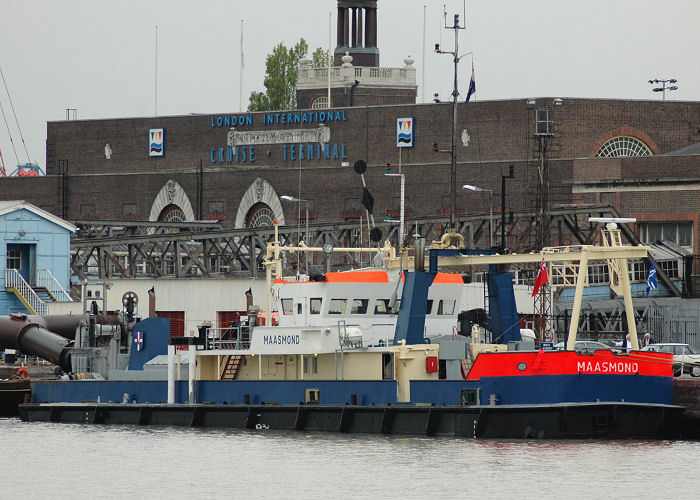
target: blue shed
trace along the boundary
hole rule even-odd
[[[0,316],[15,312],[25,312],[31,314],[46,314],[47,303],[53,301],[69,301],[70,271],[70,235],[77,230],[75,226],[62,219],[23,200],[0,201],[0,277],[3,281],[3,285],[0,289]]]

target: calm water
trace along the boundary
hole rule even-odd
[[[46,499],[145,498],[469,498],[487,494],[487,498],[696,498],[700,472],[700,442],[493,441],[446,438],[398,437],[257,431],[133,427],[127,426],[88,426],[68,424],[23,423],[17,419],[0,419],[0,433],[5,460],[0,473],[0,498]]]

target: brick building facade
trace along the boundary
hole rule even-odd
[[[451,103],[302,110],[284,113],[259,113],[49,122],[47,129],[47,176],[38,178],[6,178],[0,186],[1,199],[23,199],[65,219],[162,220],[173,208],[185,219],[220,219],[226,227],[249,226],[260,209],[288,224],[296,223],[297,206],[280,201],[282,194],[308,200],[311,222],[333,222],[363,215],[361,178],[353,170],[354,161],[362,159],[370,166],[364,177],[375,199],[375,215],[390,209],[396,215],[400,205],[398,181],[384,175],[388,161],[397,173],[400,164],[406,179],[406,214],[418,216],[444,214],[450,211],[450,154],[432,151],[436,141],[440,150],[449,148],[451,137]],[[536,110],[546,110],[554,126],[547,154],[550,206],[599,202],[613,204],[621,214],[649,221],[692,222],[692,248],[697,254],[700,202],[700,155],[672,153],[700,141],[700,102],[565,99],[556,107],[552,98],[462,103],[458,105],[457,184],[471,184],[493,191],[495,211],[502,178],[514,164],[514,179],[508,181],[506,210],[522,211],[533,209],[537,200]],[[331,134],[327,144],[293,141],[266,145],[264,137],[254,144],[228,147],[227,134],[234,125],[237,131],[284,132],[325,126]],[[630,138],[646,147],[651,156],[594,158],[600,147],[621,138]],[[458,192],[457,212],[488,213],[489,196]],[[397,118],[413,117],[416,146],[399,151],[397,145]],[[150,130],[164,129],[164,156],[149,156]]]

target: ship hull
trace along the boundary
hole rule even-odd
[[[17,380],[0,380],[0,416],[18,416],[18,405],[30,399],[31,394],[30,381],[27,379],[21,379]]]
[[[386,405],[364,406],[342,405],[308,405],[114,404],[81,403],[75,404],[20,404],[20,416],[25,421],[34,422],[38,421],[108,425],[135,425],[234,428],[258,431],[305,431],[380,434],[444,436],[473,438],[534,439],[671,439],[683,437],[678,424],[682,406],[628,403],[581,403],[542,405],[484,406],[404,406]]]

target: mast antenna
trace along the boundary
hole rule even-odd
[[[453,26],[445,26],[445,29],[450,29],[454,30],[454,51],[448,51],[442,50],[439,43],[435,45],[435,52],[439,54],[448,54],[453,57],[454,67],[454,73],[452,97],[452,123],[451,146],[449,152],[451,155],[451,185],[450,208],[450,230],[455,232],[456,228],[455,216],[456,202],[456,137],[457,115],[457,100],[459,95],[458,88],[458,64],[462,56],[471,54],[471,52],[459,56],[458,36],[459,30],[465,30],[467,26],[460,26],[459,14],[455,14]],[[437,143],[434,143],[434,150],[440,152],[437,148]],[[444,13],[446,23],[446,10]]]

